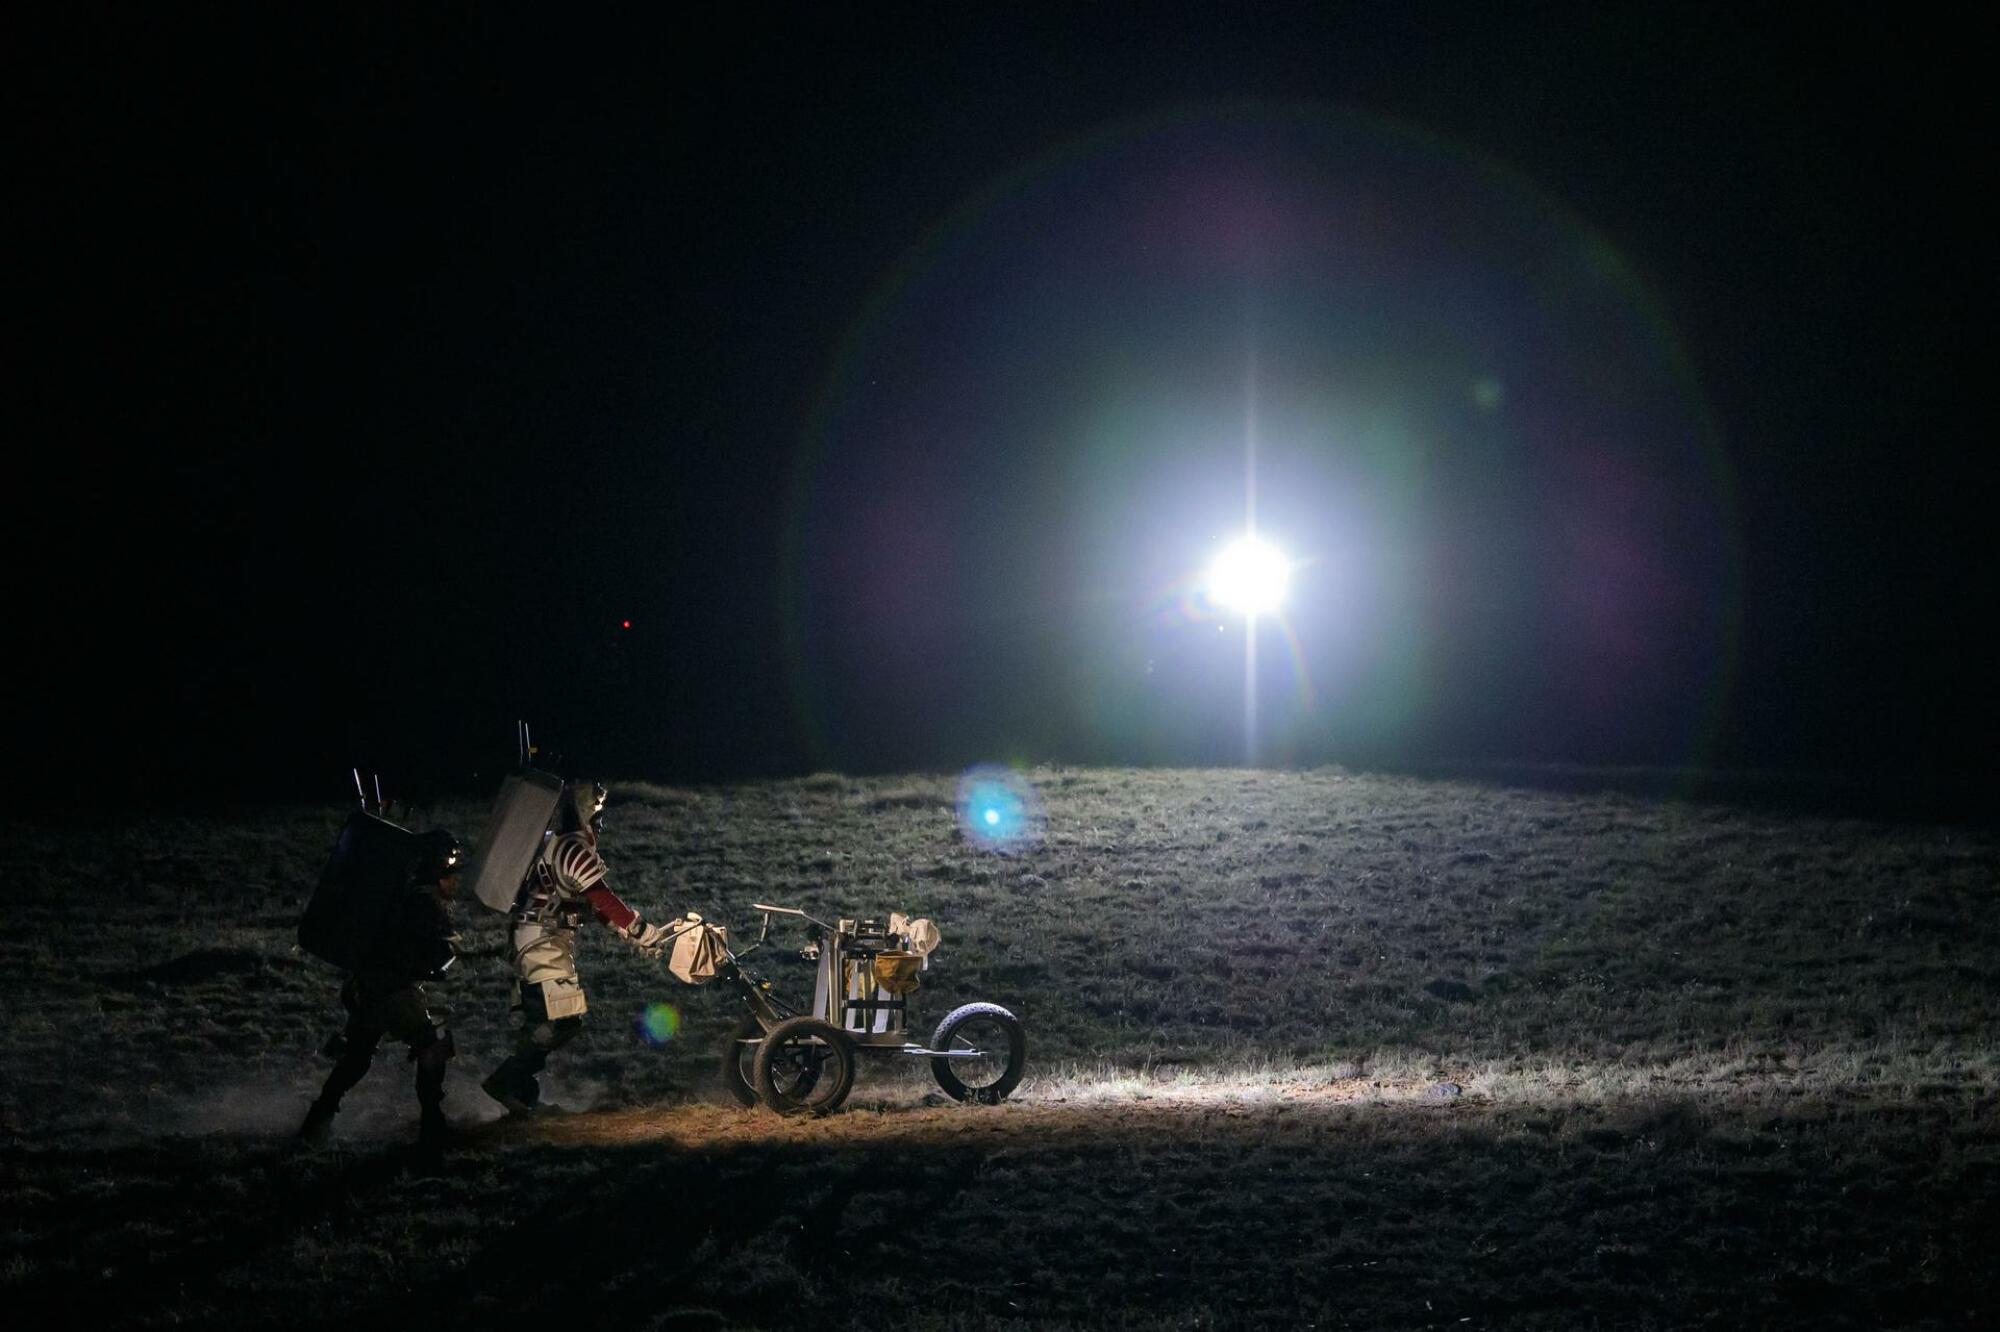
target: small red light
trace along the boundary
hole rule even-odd
[[[632,623],[629,619],[621,621],[621,627],[625,629],[631,628]]]

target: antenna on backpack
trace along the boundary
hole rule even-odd
[[[383,801],[379,773],[372,774],[375,793],[376,812],[379,816],[386,817],[386,808]]]
[[[356,792],[361,808],[365,811],[367,807],[367,799],[357,765],[352,771]]]

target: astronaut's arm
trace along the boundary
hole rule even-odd
[[[414,895],[408,900],[405,916],[399,927],[403,939],[407,940],[406,955],[415,973],[413,978],[421,980],[440,980],[456,960],[459,937],[453,928],[448,912],[440,903],[426,897]]]
[[[458,958],[456,946],[459,938],[457,934],[442,935],[434,940],[429,950],[427,979],[435,980],[442,979]]]
[[[581,892],[580,896],[601,922],[622,933],[627,932],[640,918],[638,912],[627,904],[607,886],[601,882]]]
[[[581,896],[600,920],[637,947],[648,952],[655,952],[671,939],[673,931],[670,927],[646,922],[635,909],[628,905],[607,887],[601,883],[584,891]]]

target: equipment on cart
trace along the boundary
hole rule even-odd
[[[703,985],[722,972],[729,960],[726,928],[703,922],[699,915],[691,912],[669,924],[671,944],[668,954],[668,970],[677,980],[690,985]]]
[[[717,973],[735,987],[749,1009],[722,1058],[722,1081],[731,1096],[745,1106],[761,1103],[782,1115],[825,1115],[840,1107],[853,1087],[856,1054],[892,1054],[928,1058],[939,1087],[957,1100],[993,1105],[1006,1097],[1020,1082],[1026,1061],[1022,1023],[1007,1009],[992,1003],[969,1003],[951,1010],[925,1045],[908,1040],[909,1002],[941,937],[933,922],[893,913],[885,921],[841,919],[829,925],[796,908],[753,903],[763,920],[757,939],[740,953],[730,952]],[[741,959],[766,943],[774,916],[797,917],[813,928],[800,956],[817,964],[810,1004],[794,1007],[741,965]]]

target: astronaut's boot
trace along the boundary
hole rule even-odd
[[[343,1037],[340,1057],[329,1074],[318,1097],[312,1104],[298,1134],[300,1142],[309,1147],[321,1147],[328,1140],[331,1125],[345,1094],[358,1084],[371,1065],[376,1043],[375,1036],[359,1040]]]
[[[418,1150],[428,1156],[436,1156],[461,1145],[461,1138],[450,1126],[438,1105],[425,1105],[422,1109],[417,1144]]]
[[[506,1108],[511,1115],[526,1116],[534,1114],[540,1098],[539,1084],[534,1072],[520,1054],[512,1055],[482,1081],[481,1087],[486,1094]]]
[[[297,1134],[298,1142],[309,1148],[319,1148],[325,1145],[330,1136],[331,1125],[339,1109],[337,1099],[330,1100],[323,1094],[312,1103]]]

